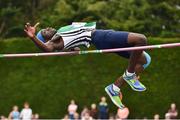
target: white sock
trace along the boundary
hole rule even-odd
[[[120,92],[120,88],[113,84],[113,90],[117,92]]]
[[[128,70],[126,70],[126,74],[127,76],[131,76],[135,74],[135,72],[133,73],[128,72]]]

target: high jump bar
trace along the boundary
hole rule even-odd
[[[95,50],[78,51],[62,52],[57,52],[41,53],[29,53],[13,54],[0,54],[0,58],[15,58],[30,57],[46,56],[57,56],[72,55],[90,54],[91,53],[110,53],[117,52],[128,51],[143,50],[153,49],[162,48],[167,48],[180,47],[180,43],[168,43],[170,44],[165,44],[153,45],[143,46],[135,47],[119,48],[111,49]]]

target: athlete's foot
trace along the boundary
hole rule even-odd
[[[122,95],[120,91],[119,92],[114,90],[113,89],[113,84],[110,85],[105,88],[106,93],[109,95],[109,96],[114,104],[121,109],[125,108],[124,107],[124,106],[121,101],[122,97]]]
[[[138,80],[139,76],[138,78],[135,73],[133,75],[129,76],[126,74],[126,71],[123,76],[123,78],[130,86],[134,91],[145,91],[146,89],[146,87]]]

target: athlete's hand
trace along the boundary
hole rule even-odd
[[[40,23],[37,23],[33,26],[30,25],[30,23],[26,23],[24,31],[25,31],[28,37],[33,38],[35,36],[36,28]]]

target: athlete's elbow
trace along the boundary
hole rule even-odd
[[[54,52],[54,50],[52,49],[48,49],[44,52]]]
[[[40,49],[44,52],[53,52],[55,50],[52,48],[46,48],[44,49]]]

